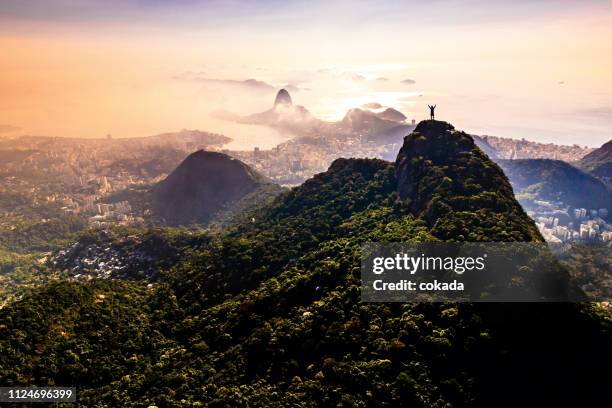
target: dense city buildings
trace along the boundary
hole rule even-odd
[[[500,159],[537,159],[535,158],[560,160],[568,162],[576,162],[595,149],[576,145],[559,145],[551,143],[546,144],[520,139],[503,138],[494,136],[488,136],[486,135],[481,138],[495,149]]]
[[[15,197],[31,206],[45,206],[59,209],[68,214],[87,218],[92,226],[102,226],[112,224],[128,225],[143,222],[142,217],[135,215],[128,201],[114,197],[110,203],[104,200],[131,189],[149,186],[163,179],[188,154],[197,149],[213,149],[231,140],[223,135],[197,131],[184,130],[179,132],[139,138],[119,139],[106,138],[98,139],[86,139],[43,137],[24,137],[0,139],[0,156],[4,159],[0,165],[0,197],[6,202],[0,202],[0,226],[13,223],[21,217],[20,206],[10,202],[10,197]]]
[[[593,209],[579,208],[572,208],[565,206],[561,202],[535,201],[536,204],[528,207],[528,213],[535,221],[540,231],[547,241],[554,242],[586,241],[593,242],[608,242],[612,241],[612,225],[608,220],[608,208]]]

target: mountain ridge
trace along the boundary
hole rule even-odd
[[[572,208],[612,208],[612,191],[601,181],[595,177],[563,161],[547,159],[516,159],[514,160],[498,160],[499,164],[505,172],[515,188],[518,196],[523,200],[531,202],[535,200],[544,200],[554,202],[559,201]]]
[[[264,125],[288,131],[298,136],[319,136],[323,134],[336,134],[357,133],[369,136],[387,131],[400,125],[409,126],[405,122],[405,115],[393,108],[387,108],[379,112],[368,109],[354,108],[348,110],[339,122],[330,122],[319,119],[303,106],[294,104],[288,91],[283,88],[277,92],[272,108],[246,116],[235,115],[230,112],[216,112],[213,116],[226,120],[247,124]]]
[[[610,185],[612,185],[612,140],[610,140],[597,149],[596,149],[585,156],[577,163],[579,167],[593,174],[598,177],[602,178]]]

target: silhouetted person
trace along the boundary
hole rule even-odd
[[[433,120],[434,120],[434,113],[436,106],[437,105],[430,106],[432,105],[428,105],[428,106],[430,110],[430,119]]]

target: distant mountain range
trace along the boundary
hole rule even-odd
[[[406,116],[397,110],[377,104],[368,106],[373,106],[377,108],[356,108],[349,110],[341,121],[335,122],[329,122],[321,120],[312,115],[305,107],[293,104],[292,98],[286,89],[280,89],[277,94],[272,108],[262,112],[244,116],[237,115],[229,112],[217,112],[215,116],[222,119],[248,124],[263,125],[281,129],[292,133],[299,137],[308,136],[317,136],[345,134],[361,135],[368,139],[382,133],[381,139],[385,140],[384,133],[390,130],[401,126],[404,136],[415,127],[405,124]]]

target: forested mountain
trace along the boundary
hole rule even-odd
[[[117,280],[51,284],[0,310],[0,378],[2,385],[77,385],[80,406],[146,406],[173,407],[294,406],[319,407],[419,406],[426,407],[472,406],[589,404],[607,396],[607,379],[598,373],[607,370],[612,351],[610,317],[591,304],[492,304],[360,303],[360,249],[363,242],[494,241],[543,241],[533,223],[521,210],[502,171],[475,146],[471,137],[442,122],[426,121],[407,137],[395,164],[379,160],[338,159],[327,170],[281,196],[248,220],[217,236],[185,241],[189,247],[178,261],[158,272],[153,289],[140,282]]]
[[[455,130],[451,124],[439,121],[422,121],[412,133],[406,137],[396,160],[395,176],[398,180],[398,189],[400,197],[407,203],[412,213],[425,220],[435,235],[444,240],[491,241],[530,241],[542,239],[531,221],[514,198],[511,186],[501,169],[484,154],[475,144],[472,137],[465,133]]]
[[[603,182],[563,161],[544,159],[521,159],[519,160],[502,160],[498,162],[512,183],[520,200],[529,201],[537,200],[560,201],[572,207],[597,208],[612,208],[612,191]]]
[[[196,223],[206,224],[214,218],[219,212],[230,209],[247,195],[252,199],[254,194],[267,189],[273,184],[263,176],[242,162],[222,153],[199,150],[186,158],[167,178],[152,189],[152,205],[155,215],[163,220],[166,225],[186,225]],[[281,191],[280,187],[276,186],[276,190]]]

